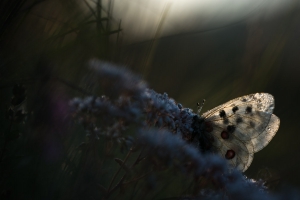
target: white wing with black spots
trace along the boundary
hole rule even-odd
[[[272,114],[275,105],[273,96],[266,93],[257,93],[240,97],[232,100],[204,113],[201,117],[207,123],[211,126],[206,134],[210,134],[213,138],[212,146],[212,150],[224,157],[229,161],[230,165],[244,172],[250,165],[253,159],[254,153],[265,147],[275,135],[279,127],[280,121],[278,117]]]

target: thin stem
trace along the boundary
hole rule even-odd
[[[137,158],[135,162],[134,162],[130,168],[131,168],[138,164],[141,160],[145,158],[146,157],[141,158],[141,154],[142,156],[143,148],[140,152],[140,153]]]
[[[112,188],[107,194],[107,199],[109,197],[111,193],[113,193],[120,185],[121,187],[121,185],[123,182],[126,176],[126,174],[124,175],[123,176],[118,183],[119,184],[114,185],[116,186]]]
[[[112,179],[108,188],[108,193],[110,193],[110,188],[111,190],[112,185],[118,174],[121,170],[125,164],[132,152],[131,149],[130,149],[124,160],[122,164],[119,168],[118,170],[114,175]]]
[[[126,182],[128,183],[123,183],[124,180],[127,174],[127,172],[125,173],[118,183],[118,184],[114,185],[116,186],[110,190],[108,189],[107,195],[106,197],[108,198],[112,192],[116,190],[116,189],[122,185],[128,184],[139,180],[143,178],[147,175],[153,171],[151,171],[131,181]],[[136,159],[136,161],[132,164],[130,168],[132,168],[136,165],[137,165],[140,160],[141,160],[140,158],[143,151],[143,148],[140,153]],[[126,159],[125,157],[125,159],[119,170],[120,170],[125,163]],[[127,155],[128,157],[128,154],[132,152],[132,150],[130,150],[130,151]]]
[[[145,177],[149,174],[153,172],[153,170],[150,171],[143,175],[139,177],[129,181],[123,183],[123,185],[129,184],[137,181]]]
[[[69,87],[82,93],[86,95],[92,95],[92,94],[83,89],[72,83],[61,78],[57,77],[53,77],[53,78]]]

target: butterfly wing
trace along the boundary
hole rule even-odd
[[[249,167],[253,159],[253,154],[266,146],[277,132],[280,123],[279,118],[272,114],[274,107],[274,99],[272,95],[265,93],[257,93],[240,97],[232,100],[204,113],[201,117],[212,126],[209,133],[206,133],[212,135],[214,139],[213,146],[213,150],[229,160],[230,165],[244,171]]]

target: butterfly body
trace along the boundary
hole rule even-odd
[[[272,95],[265,93],[256,93],[237,98],[232,100],[204,113],[203,115],[199,116],[195,115],[193,124],[194,130],[192,140],[198,140],[199,146],[202,152],[211,152],[219,154],[227,159],[230,165],[244,172],[250,165],[253,159],[253,154],[266,146],[277,132],[280,122],[279,118],[272,113],[274,108],[274,99]]]
[[[195,115],[193,119],[194,121],[194,122],[192,126],[194,130],[192,140],[196,140],[193,138],[197,138],[197,139],[199,143],[199,147],[202,153],[212,152],[213,145],[214,139],[210,133],[213,127],[212,126],[210,123],[211,122],[206,122],[204,118],[197,115]]]

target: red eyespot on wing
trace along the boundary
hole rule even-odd
[[[222,139],[228,139],[229,137],[229,133],[226,131],[222,131],[221,134]]]
[[[231,150],[227,150],[226,155],[225,153],[225,158],[228,159],[233,159],[235,156],[235,151]]]

